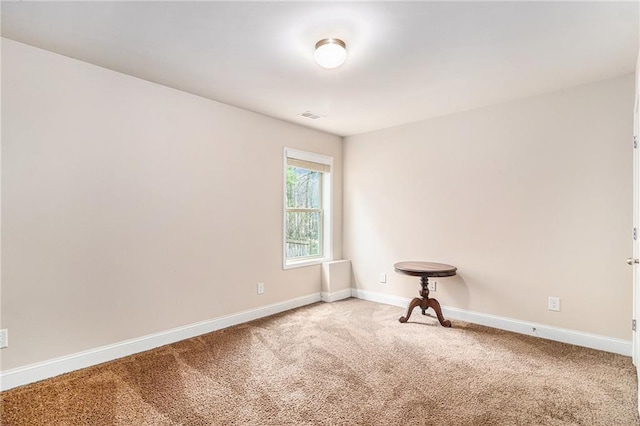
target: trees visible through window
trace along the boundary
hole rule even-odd
[[[321,204],[322,196],[322,177],[320,172],[288,165],[286,189],[287,195],[286,230],[286,258],[296,258],[322,255],[322,222],[323,213]]]
[[[287,150],[286,155],[285,198],[285,229],[284,242],[285,266],[292,262],[322,258],[326,256],[325,246],[326,235],[325,228],[327,224],[326,211],[327,198],[325,192],[331,189],[327,184],[331,165],[297,157],[318,158],[322,161],[329,162],[331,158],[291,150]]]

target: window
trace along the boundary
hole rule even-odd
[[[330,207],[332,158],[327,156],[285,148],[284,153],[284,245],[284,269],[288,268],[320,263],[331,259],[331,212]]]

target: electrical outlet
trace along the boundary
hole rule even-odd
[[[4,348],[8,347],[8,329],[4,329],[0,330],[0,348]]]
[[[382,271],[379,276],[379,282],[382,283],[386,283],[387,281],[386,273],[382,273]]]
[[[265,289],[264,288],[264,283],[260,282],[257,285],[257,294],[259,295],[264,294]]]
[[[560,298],[556,297],[549,297],[548,300],[548,310],[553,311],[560,311]]]
[[[428,286],[429,291],[431,292],[435,292],[437,287],[436,282],[437,281],[429,281]]]

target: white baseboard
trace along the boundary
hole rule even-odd
[[[632,354],[632,345],[631,341],[550,326],[482,313],[452,307],[442,306],[443,314],[447,319],[458,320],[504,330],[566,343],[629,356]],[[406,308],[412,299],[352,288],[352,296],[361,299]]]
[[[327,292],[323,292],[321,293],[321,297],[322,301],[327,302],[332,302],[344,299],[350,298],[352,294],[352,290],[353,289],[349,288],[347,289],[338,291],[331,293]]]
[[[302,297],[193,324],[73,354],[18,368],[0,372],[0,392],[9,389],[49,378],[72,371],[106,362],[207,333],[321,301],[331,302],[352,297],[405,308],[412,299],[351,288],[332,293],[317,293]],[[443,306],[443,313],[447,318],[454,319],[519,333],[629,356],[632,352],[632,345],[630,341],[517,320],[455,308]]]
[[[18,368],[0,372],[0,392],[19,386],[57,376],[61,374],[95,365],[155,348],[161,346],[197,336],[292,309],[321,301],[321,293],[316,293],[310,295],[213,319],[208,320],[129,340],[41,362]]]

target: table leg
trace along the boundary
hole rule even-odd
[[[414,308],[418,306],[422,306],[422,304],[424,299],[420,298],[414,298],[410,303],[407,312],[406,316],[404,316],[399,318],[399,322],[403,323],[407,322]]]
[[[421,304],[422,315],[426,315],[426,310],[429,306],[425,303],[424,302],[429,299],[428,278],[429,277],[423,276],[422,276],[420,280],[421,286],[421,290],[419,293],[423,300]]]
[[[421,285],[420,298],[414,298],[409,305],[406,316],[400,317],[398,322],[406,323],[415,307],[420,306],[423,315],[426,315],[426,310],[430,307],[435,311],[439,322],[444,327],[451,327],[451,322],[445,319],[442,313],[441,307],[439,303],[436,299],[429,298],[428,277],[422,276],[420,281]]]
[[[427,299],[422,299],[421,307],[423,308],[423,312],[430,306],[436,313],[438,320],[443,327],[451,327],[451,321],[445,319],[442,313],[441,307],[439,303],[436,299],[431,298]]]

